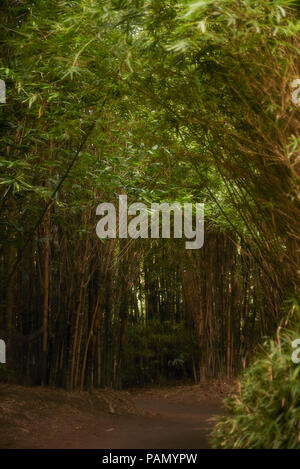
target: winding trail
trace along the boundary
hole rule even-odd
[[[204,449],[209,448],[207,436],[214,424],[209,420],[214,416],[222,413],[222,408],[220,400],[216,399],[205,399],[199,402],[193,402],[188,398],[181,398],[180,401],[171,401],[161,398],[156,398],[138,397],[135,402],[137,407],[150,412],[153,416],[146,421],[143,430],[144,434],[136,437],[137,448],[155,449]]]
[[[207,436],[213,425],[209,420],[215,415],[222,413],[221,401],[217,399],[205,399],[199,402],[191,402],[189,398],[182,398],[178,401],[169,401],[165,398],[149,396],[139,396],[133,399],[136,406],[144,415],[128,415],[124,416],[114,415],[105,416],[100,420],[92,417],[86,423],[81,421],[78,430],[69,429],[65,428],[59,437],[38,443],[44,447],[51,448],[122,449],[205,449],[209,448]]]
[[[13,436],[5,442],[0,440],[0,447],[12,448],[53,449],[208,449],[209,445],[207,437],[214,424],[212,417],[225,413],[222,407],[222,396],[214,393],[208,385],[204,391],[198,391],[196,387],[171,388],[162,391],[155,389],[127,393],[129,399],[134,405],[135,412],[122,414],[115,412],[87,412],[83,403],[80,408],[76,408],[72,405],[65,405],[45,418],[43,409],[34,420],[34,424],[23,425],[21,429],[14,428]]]

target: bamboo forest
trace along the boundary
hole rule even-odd
[[[149,448],[206,449],[300,449],[300,101],[300,1],[286,0],[0,0],[0,210],[1,232],[0,255],[0,449],[145,449]]]

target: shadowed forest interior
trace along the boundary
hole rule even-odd
[[[250,366],[265,337],[273,337],[278,327],[299,323],[299,178],[300,106],[294,81],[300,78],[299,43],[300,3],[286,0],[234,0],[193,2],[186,0],[83,0],[79,1],[1,1],[1,44],[0,77],[6,85],[6,102],[0,103],[1,261],[0,275],[1,293],[0,338],[6,342],[6,364],[0,364],[0,381],[30,386],[49,385],[76,391],[107,387],[116,389],[187,382],[197,384],[213,378],[232,380]],[[102,202],[117,204],[119,194],[128,196],[128,203],[203,203],[205,212],[204,246],[200,249],[185,249],[185,239],[118,238],[98,239],[96,207]]]

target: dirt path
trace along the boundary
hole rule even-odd
[[[0,447],[17,448],[116,449],[204,449],[209,447],[207,436],[214,424],[209,420],[214,416],[223,413],[221,396],[209,395],[202,395],[198,399],[194,392],[189,392],[184,389],[175,388],[165,392],[154,390],[145,391],[141,393],[128,394],[136,409],[137,413],[121,415],[116,413],[100,412],[83,412],[81,408],[72,411],[56,412],[45,418],[39,417],[27,426],[23,425],[21,433],[16,432],[13,440],[7,441],[3,445],[0,438]]]
[[[182,398],[179,403],[175,401],[169,402],[164,398],[139,397],[134,400],[137,407],[146,413],[142,416],[130,415],[125,416],[111,415],[100,418],[91,417],[87,419],[74,419],[73,422],[67,423],[52,435],[39,435],[36,445],[41,448],[66,448],[109,449],[193,449],[201,449],[208,448],[207,435],[213,424],[208,420],[214,415],[220,414],[222,410],[220,401],[207,399],[195,404]]]
[[[139,397],[136,401],[137,406],[153,414],[152,421],[148,420],[143,430],[144,434],[137,437],[138,448],[157,449],[178,449],[182,448],[187,449],[204,449],[209,447],[207,440],[207,435],[213,426],[213,424],[210,420],[213,416],[222,413],[222,405],[219,399],[206,398],[200,402],[194,402],[187,398],[182,398],[178,401],[174,400],[168,401],[168,399],[148,397]]]

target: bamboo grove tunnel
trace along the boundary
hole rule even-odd
[[[295,79],[299,78],[299,9],[283,0],[279,9],[277,2],[205,2],[192,6],[190,2],[164,1],[93,1],[4,1],[0,7],[3,24],[0,76],[5,85],[0,105],[1,181],[1,219],[0,274],[1,294],[0,337],[7,345],[7,363],[0,366],[0,379],[6,382],[64,387],[70,390],[109,387],[121,388],[185,381],[197,383],[210,378],[223,377],[232,378],[249,365],[259,345],[299,308],[299,107],[293,97]],[[132,202],[205,203],[205,239],[202,249],[187,250],[182,239],[98,239],[96,235],[96,206],[101,202],[113,202],[123,193]]]

